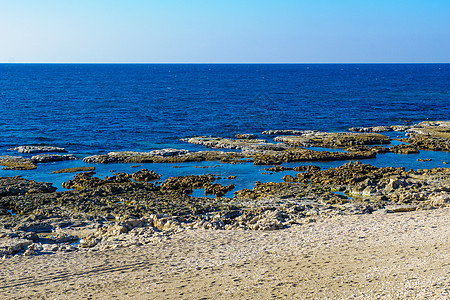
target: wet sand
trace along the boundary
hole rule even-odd
[[[340,216],[276,231],[242,231],[186,230],[158,243],[148,245],[95,252],[82,251],[25,257],[19,256],[1,261],[0,278],[0,298],[5,299],[35,298],[40,299],[255,299],[406,299],[450,299],[450,208],[432,210],[390,214],[380,213],[362,215]]]

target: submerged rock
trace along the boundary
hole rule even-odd
[[[59,170],[53,171],[52,172],[53,174],[66,173],[84,172],[89,171],[94,171],[95,169],[95,167],[76,167],[72,168],[67,168]]]

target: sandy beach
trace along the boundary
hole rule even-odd
[[[391,214],[380,213],[334,217],[281,230],[264,231],[185,230],[153,244],[102,251],[83,251],[26,257],[18,256],[2,261],[0,295],[2,299],[177,299],[340,299],[450,299],[450,208]]]

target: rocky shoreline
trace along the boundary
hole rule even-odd
[[[436,168],[405,171],[405,168],[379,168],[357,161],[324,170],[316,166],[303,166],[302,162],[347,160],[361,160],[374,157],[379,153],[415,153],[423,149],[450,152],[450,122],[425,122],[412,126],[353,128],[348,133],[327,133],[314,131],[266,130],[265,135],[275,135],[272,143],[249,134],[242,134],[232,138],[193,137],[184,141],[211,148],[232,150],[237,152],[211,150],[194,152],[176,149],[166,149],[147,152],[112,152],[83,158],[84,163],[169,163],[213,161],[235,164],[251,162],[256,165],[267,165],[270,172],[296,171],[296,175],[285,175],[282,182],[256,183],[252,189],[235,190],[231,175],[229,184],[215,183],[222,178],[215,174],[180,176],[161,180],[161,175],[144,168],[133,173],[118,173],[102,178],[96,177],[93,167],[65,169],[59,172],[75,172],[74,178],[63,183],[67,191],[59,191],[49,183],[37,182],[18,177],[0,177],[0,257],[6,258],[16,255],[32,255],[66,251],[95,251],[113,248],[148,244],[163,240],[176,232],[195,229],[236,230],[272,230],[286,228],[296,224],[304,224],[339,215],[401,212],[450,207],[450,168]],[[59,154],[51,152],[66,152],[64,148],[32,146],[14,148],[21,153],[43,153],[29,158],[17,156],[0,157],[0,165],[12,170],[36,169],[40,163],[77,158],[71,154]],[[394,130],[407,132],[408,138],[399,138],[399,144],[390,144],[393,139],[379,133]],[[314,151],[307,147],[333,148],[341,151]],[[195,189],[204,189],[205,197],[192,197]],[[298,163],[297,167],[283,167],[284,162]],[[225,197],[232,190],[234,197]]]

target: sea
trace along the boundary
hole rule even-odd
[[[79,158],[116,151],[147,151],[166,148],[186,149],[191,151],[206,150],[201,146],[187,144],[179,139],[195,136],[210,136],[231,137],[239,133],[251,133],[270,142],[272,137],[261,135],[262,131],[276,129],[314,130],[335,132],[346,131],[351,127],[386,125],[408,125],[430,120],[450,120],[450,64],[0,64],[0,155],[20,155],[8,149],[21,145],[45,145],[63,147]],[[235,186],[251,188],[255,181],[279,181],[286,172],[269,174],[262,167],[249,164],[229,165],[215,162],[177,164],[142,164],[142,168],[152,169],[163,174],[163,179],[172,176],[195,174],[237,175]],[[422,151],[417,155],[383,154],[364,162],[379,166],[403,166],[407,169],[445,167],[443,161],[450,161],[450,153]],[[39,164],[37,170],[23,171],[0,170],[0,176],[22,176],[29,179],[51,182],[61,190],[61,182],[72,178],[73,174],[52,175],[51,171],[68,167],[88,165],[79,160],[62,162]],[[117,171],[133,172],[137,170],[126,164],[95,165],[98,177],[108,176]],[[326,168],[342,165],[345,161],[313,164]],[[418,162],[417,158],[432,158],[430,162]],[[399,137],[401,133],[389,133]]]

